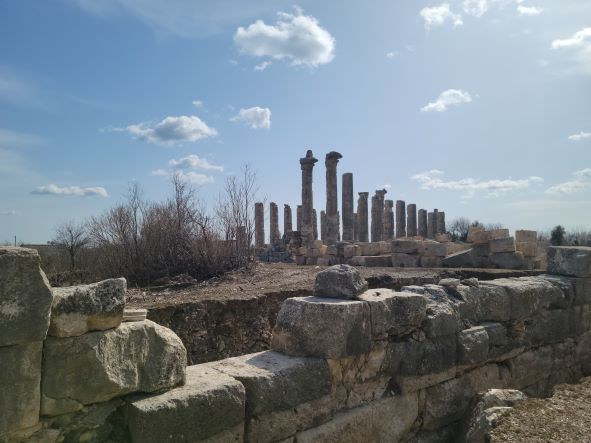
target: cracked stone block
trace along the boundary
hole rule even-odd
[[[368,288],[368,284],[366,280],[362,278],[357,268],[344,264],[333,266],[318,273],[315,280],[314,289],[314,296],[319,297],[338,298],[353,299],[358,295],[364,292]]]
[[[548,248],[548,264],[547,269],[550,274],[555,274],[579,277],[591,277],[591,247],[574,247],[552,246]]]

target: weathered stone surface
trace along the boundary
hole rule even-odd
[[[0,346],[5,346],[42,341],[46,336],[49,323],[52,296],[50,287],[45,275],[39,266],[40,260],[37,251],[30,249],[0,246]]]
[[[515,243],[513,237],[507,238],[494,239],[489,242],[490,253],[515,252]]]
[[[430,268],[437,268],[442,267],[443,259],[443,257],[442,257],[421,256],[419,262],[419,263],[421,267]]]
[[[125,303],[126,282],[124,278],[106,280],[92,284],[52,289],[53,295],[50,324],[48,334],[52,336],[61,337],[79,336],[89,331],[110,329],[116,327],[122,322]]]
[[[382,254],[377,256],[362,256],[354,257],[352,261],[351,260],[351,265],[357,266],[372,267],[392,267],[392,261],[390,255],[383,256]]]
[[[460,285],[460,279],[454,278],[444,278],[440,280],[438,284],[441,286],[454,288]]]
[[[298,297],[285,300],[278,315],[272,338],[271,349],[293,356],[307,356],[337,358],[367,353],[370,349],[371,335],[370,310],[368,304],[360,301],[349,301],[333,299],[312,297]]]
[[[353,299],[368,289],[368,284],[366,280],[362,278],[358,270],[351,266],[343,264],[333,266],[318,273],[316,277],[314,288],[314,297],[321,297]]]
[[[487,332],[483,326],[477,326],[458,332],[458,363],[463,364],[473,364],[485,361],[487,359],[489,348],[489,338]]]
[[[43,378],[41,412],[45,415],[56,415],[79,410],[84,405],[108,400],[112,398],[135,392],[153,392],[178,385],[184,381],[186,362],[186,350],[178,336],[168,329],[147,320],[142,322],[123,323],[116,329],[88,333],[78,337],[58,338],[50,337],[45,341],[43,355]]]
[[[417,393],[400,396],[388,397],[372,402],[371,404],[340,413],[333,418],[330,422],[297,434],[297,443],[342,443],[373,442],[396,442],[401,440],[410,430],[418,415],[418,398]]]
[[[375,256],[380,255],[380,243],[378,242],[373,242],[369,243],[360,243],[359,245],[361,249],[361,255],[366,256]]]
[[[510,234],[509,229],[503,228],[499,229],[495,229],[488,231],[490,239],[492,240],[501,239],[505,239],[510,238]]]
[[[474,237],[477,232],[483,232],[484,230],[484,228],[479,226],[470,226],[468,229],[467,242],[472,243],[474,243]]]
[[[520,242],[529,243],[537,243],[537,233],[536,231],[526,230],[516,230],[515,233],[515,239],[517,243],[522,243]]]
[[[403,335],[420,326],[426,315],[426,298],[420,295],[410,293],[398,292],[388,289],[371,289],[358,296],[359,300],[369,303],[371,315],[372,334],[374,337],[386,334],[394,336],[397,335]]]
[[[426,242],[423,244],[424,248],[424,254],[428,256],[445,257],[447,253],[447,248],[445,244],[436,242]]]
[[[132,442],[150,443],[173,442],[193,442],[214,439],[221,441],[242,441],[244,436],[245,404],[245,388],[238,380],[205,365],[187,367],[185,385],[164,393],[156,395],[136,397],[129,400],[126,409],[126,416]]]
[[[520,252],[525,256],[523,257],[536,257],[538,252],[537,244],[535,243],[531,243],[519,242],[517,243],[516,244],[516,250]]]
[[[0,441],[4,440],[2,436],[9,432],[33,426],[39,421],[40,388],[41,374],[42,342],[38,341],[12,346],[0,347]]]
[[[485,243],[481,244],[474,244],[473,247],[473,251],[476,256],[481,257],[488,257],[490,253],[490,244],[488,243]]]
[[[244,385],[246,392],[247,441],[277,441],[293,435],[298,431],[314,425],[314,422],[323,422],[330,413],[329,395],[331,391],[330,371],[327,362],[322,359],[289,357],[272,351],[267,351],[259,353],[246,355],[207,364],[207,366],[237,379]]]
[[[391,251],[395,253],[417,254],[423,251],[423,242],[411,239],[397,239],[392,241]]]
[[[418,255],[414,255],[401,253],[392,253],[392,267],[418,267],[420,258]]]
[[[547,269],[549,273],[563,275],[579,277],[591,277],[591,247],[572,247],[550,246],[547,251],[548,257],[547,256],[548,264]]]
[[[503,269],[522,269],[524,265],[524,258],[522,252],[499,252],[497,253],[491,253],[489,257],[491,264]]]
[[[460,316],[459,314],[451,304],[445,301],[431,301],[427,303],[427,316],[423,326],[424,331],[429,338],[454,334],[459,331],[462,327]]]

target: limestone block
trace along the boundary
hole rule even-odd
[[[470,306],[474,313],[476,322],[486,321],[503,322],[510,320],[511,316],[511,296],[505,287],[499,284],[492,283],[489,281],[479,281],[479,287],[470,287],[461,285],[456,289],[464,301]]]
[[[125,302],[126,281],[123,277],[119,279],[111,279],[92,284],[52,289],[53,295],[50,324],[48,334],[52,336],[61,337],[79,336],[89,331],[110,329],[117,327],[122,321]]]
[[[331,259],[328,257],[318,257],[317,262],[316,264],[319,266],[329,266],[331,263]]]
[[[301,265],[306,265],[307,260],[305,255],[296,255],[295,259],[296,263],[296,265],[303,266]]]
[[[472,234],[472,238],[471,236],[472,243],[476,244],[480,244],[487,243],[491,240],[491,235],[490,231],[486,231],[482,230],[480,231],[474,231]]]
[[[288,299],[284,302],[278,315],[272,338],[271,349],[288,355],[299,356],[337,358],[367,353],[370,349],[371,337],[370,308],[366,302],[313,297],[297,297]]]
[[[392,251],[392,242],[390,241],[382,241],[380,242],[379,243],[380,250],[379,254],[383,255],[390,254]]]
[[[467,238],[467,242],[472,243],[474,243],[474,237],[476,233],[485,231],[484,230],[484,228],[476,226],[470,226],[468,232]]]
[[[126,407],[126,417],[132,442],[151,443],[159,443],[167,441],[182,442],[194,442],[210,439],[218,441],[243,441],[244,435],[245,407],[245,387],[234,378],[205,365],[187,367],[185,385],[161,394],[130,398]]]
[[[361,255],[366,256],[373,256],[380,255],[380,246],[379,242],[373,242],[369,243],[360,243],[359,245],[361,248]]]
[[[39,266],[40,260],[37,251],[30,249],[0,246],[0,346],[6,346],[41,341],[45,338],[49,324],[52,296],[50,287],[45,275]]]
[[[324,245],[324,244],[322,240],[314,240],[312,243],[312,248],[320,250]]]
[[[392,267],[418,267],[420,258],[418,255],[414,255],[402,253],[392,253]]]
[[[391,336],[396,336],[403,335],[419,327],[426,316],[426,307],[427,301],[425,297],[411,293],[398,292],[388,289],[371,289],[360,295],[358,299],[368,303],[371,315],[372,335],[375,337],[387,334]]]
[[[550,274],[555,274],[579,277],[591,277],[591,247],[572,247],[550,246],[547,252],[548,256],[547,258],[548,262],[547,269]]]
[[[426,256],[445,257],[447,253],[447,249],[446,245],[442,243],[430,242],[424,242],[424,253]]]
[[[318,273],[315,280],[313,296],[318,297],[341,298],[348,299],[354,299],[368,288],[368,284],[366,280],[362,278],[358,270],[351,266],[343,264],[333,266]]]
[[[347,245],[344,247],[344,251],[343,254],[345,258],[350,258],[358,254],[356,252],[358,248],[358,247],[354,245]]]
[[[522,269],[524,265],[524,258],[522,252],[500,252],[496,253],[491,253],[489,257],[490,263],[502,269]]]
[[[423,251],[423,242],[415,240],[409,239],[399,239],[391,241],[391,251],[394,253],[417,254]]]
[[[489,340],[487,332],[483,326],[478,326],[463,330],[458,333],[458,364],[475,364],[484,362],[487,358],[489,349]]]
[[[508,363],[511,375],[511,386],[520,389],[530,386],[543,379],[547,378],[552,371],[553,361],[553,356],[554,352],[552,346],[543,346],[536,349],[525,352],[509,360]]]
[[[515,243],[513,237],[508,238],[492,239],[489,243],[490,253],[515,252]]]
[[[337,255],[337,247],[334,245],[327,245],[324,254],[329,255]]]
[[[423,329],[427,337],[429,338],[455,334],[462,328],[462,325],[460,316],[456,309],[449,303],[445,301],[431,301],[427,303],[427,316],[423,325]]]
[[[359,266],[370,267],[392,267],[392,258],[388,255],[379,255],[377,256],[364,256],[356,258],[355,265]]]
[[[44,344],[43,355],[43,376],[41,410],[43,415],[58,415],[79,410],[84,405],[105,401],[120,396],[136,392],[152,392],[176,386],[184,381],[186,362],[186,350],[178,336],[169,329],[147,320],[140,322],[122,323],[118,328],[88,333],[81,336],[64,338],[48,337]]]
[[[205,365],[237,379],[243,384],[246,394],[247,441],[260,442],[278,441],[292,436],[299,430],[312,426],[316,423],[325,421],[330,415],[331,376],[327,362],[323,359],[289,357],[273,351],[266,351],[209,363]]]
[[[439,257],[421,256],[419,262],[420,266],[426,268],[437,268],[442,267],[443,262],[443,258]]]
[[[451,237],[448,235],[450,234],[436,234],[435,237],[435,241],[442,243],[452,242],[451,241]]]
[[[12,346],[0,347],[0,441],[4,440],[2,436],[7,433],[36,425],[39,420],[40,389],[41,375],[42,341],[38,341]]]
[[[537,243],[537,233],[536,231],[526,230],[516,230],[515,233],[515,239],[517,243]]]
[[[401,441],[410,430],[418,416],[418,396],[415,392],[407,395],[401,396],[386,397],[372,402],[368,405],[342,412],[336,415],[330,422],[297,434],[296,438],[298,443],[327,443],[392,442]]]
[[[490,248],[490,244],[488,243],[484,243],[482,244],[474,244],[473,247],[473,251],[476,256],[481,257],[488,257],[491,251]]]
[[[488,231],[490,239],[491,240],[503,239],[510,238],[510,234],[509,229],[508,229],[502,228],[504,229],[497,229]]]
[[[455,288],[460,285],[460,279],[456,278],[444,278],[440,280],[439,281],[439,285],[444,287],[448,287]]]

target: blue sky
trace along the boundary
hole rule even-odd
[[[200,188],[200,198],[212,206],[227,176],[248,162],[257,173],[262,198],[295,207],[301,197],[299,159],[309,147],[320,160],[315,171],[315,208],[324,208],[324,155],[332,149],[343,153],[338,172],[354,172],[355,192],[388,188],[387,198],[446,211],[448,220],[460,216],[522,228],[544,229],[560,223],[569,227],[591,227],[591,3],[587,0],[450,0],[445,2],[409,0],[328,2],[157,0],[0,0],[0,239],[43,243],[52,237],[55,226],[68,219],[82,220],[119,202],[131,181],[139,181],[149,199],[162,199],[169,190],[169,174],[175,170]]]

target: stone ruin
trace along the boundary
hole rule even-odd
[[[343,155],[334,151],[329,152],[325,157],[326,177],[326,209],[320,211],[320,239],[318,237],[316,213],[313,202],[313,169],[318,160],[313,155],[312,151],[308,150],[305,157],[300,159],[302,175],[302,204],[297,206],[297,230],[293,231],[291,206],[284,204],[284,235],[280,235],[277,203],[271,202],[269,206],[270,244],[265,244],[265,216],[263,203],[255,203],[256,255],[263,261],[295,262],[300,265],[323,265],[348,264],[356,266],[381,267],[473,267],[515,269],[529,269],[540,268],[541,264],[537,258],[537,233],[533,231],[516,231],[516,238],[511,237],[507,229],[489,230],[471,227],[467,242],[452,242],[446,231],[445,211],[418,209],[416,204],[386,199],[387,189],[376,190],[369,202],[369,192],[358,192],[357,211],[354,212],[353,174],[349,172],[342,174],[341,215],[338,210],[337,165]]]
[[[495,418],[526,396],[548,395],[555,384],[575,381],[591,373],[591,247],[551,247],[548,258],[548,275],[485,281],[444,278],[437,284],[404,287],[400,292],[387,289],[370,289],[354,268],[341,264],[318,273],[313,296],[290,298],[283,303],[273,333],[271,350],[187,367],[185,348],[174,332],[145,319],[146,312],[125,309],[125,280],[119,279],[68,288],[50,288],[33,249],[2,247],[0,257],[0,442],[245,442],[397,442],[401,441],[484,442]]]

